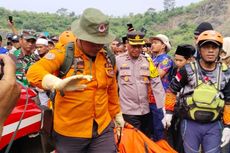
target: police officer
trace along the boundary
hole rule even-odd
[[[115,71],[115,67],[111,64],[111,60],[106,57],[106,52],[103,48],[104,44],[110,43],[115,38],[109,31],[109,22],[108,17],[103,14],[100,10],[93,8],[88,8],[83,13],[79,21],[72,24],[72,31],[76,34],[77,38],[74,45],[74,58],[73,65],[64,78],[60,79],[52,74],[60,68],[64,61],[66,49],[64,47],[57,50],[52,50],[48,53],[40,60],[31,66],[27,75],[29,82],[33,85],[48,90],[56,90],[57,92],[55,99],[54,120],[54,138],[56,142],[56,151],[59,153],[85,153],[89,152],[94,153],[112,153],[116,152],[113,129],[114,125],[111,119],[115,119],[116,126],[121,127],[125,126],[119,104]],[[64,92],[64,95],[60,94]]]
[[[134,126],[150,137],[151,129],[151,117],[149,108],[148,89],[150,83],[152,90],[155,97],[158,108],[164,107],[164,102],[165,94],[158,72],[151,59],[151,57],[141,53],[144,51],[142,50],[145,43],[144,39],[144,33],[136,31],[132,31],[127,34],[128,41],[127,48],[127,52],[116,57],[117,66],[118,70],[118,75],[119,93],[123,115],[125,120],[126,121]]]

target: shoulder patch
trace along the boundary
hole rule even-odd
[[[55,59],[55,54],[50,52],[48,53],[43,57],[49,60],[51,60]]]
[[[165,58],[162,62],[163,65],[167,65],[169,62],[168,58]]]

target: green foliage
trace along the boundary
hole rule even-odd
[[[177,25],[172,28],[167,28],[167,24],[171,21],[171,18],[184,14],[190,13],[200,5],[196,4],[193,4],[187,7],[179,7],[171,9],[171,10],[156,12],[154,8],[149,8],[145,13],[141,14],[137,14],[131,13],[127,16],[120,17],[116,17],[110,16],[110,29],[116,36],[120,38],[126,35],[127,31],[127,23],[133,23],[134,29],[139,30],[143,27],[147,30],[146,38],[160,33],[165,34],[169,37],[172,42],[174,51],[178,44],[184,43],[188,43],[193,44],[193,32],[196,25],[193,24],[192,21],[186,21]],[[7,20],[9,15],[13,16],[16,27],[18,30],[23,29],[32,29],[38,32],[47,31],[52,35],[56,35],[69,28],[72,22],[79,17],[74,14],[74,12],[69,11],[65,8],[61,8],[57,10],[56,14],[46,13],[39,13],[23,11],[10,11],[0,7],[0,31],[7,31],[11,30],[7,26]]]
[[[184,24],[179,25],[179,27],[173,30],[170,30],[166,31],[167,35],[170,39],[172,44],[172,49],[170,53],[171,55],[175,52],[176,48],[179,44],[193,44],[194,42],[194,35],[193,33],[196,26],[197,25],[192,24],[188,24],[184,23]]]
[[[18,30],[25,29],[32,29],[38,32],[40,32],[47,31],[53,35],[59,34],[65,30],[70,27],[71,23],[78,17],[73,16],[73,13],[70,13],[69,16],[65,15],[61,15],[48,13],[39,13],[23,11],[10,11],[3,8],[0,8],[0,20],[1,26],[0,24],[0,29],[3,30],[9,31],[9,29],[7,25],[8,16],[10,15],[14,17],[13,18],[15,25]]]

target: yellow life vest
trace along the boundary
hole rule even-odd
[[[221,76],[221,72],[225,70],[225,68],[222,63],[218,63],[217,82],[214,84],[210,82],[205,82],[199,79],[198,72],[198,67],[196,62],[191,62],[193,63],[190,63],[195,75],[196,82],[194,91],[192,95],[186,98],[186,99],[185,103],[188,110],[188,117],[193,120],[201,122],[211,122],[217,120],[222,111],[224,106],[224,102],[222,94],[220,91]]]

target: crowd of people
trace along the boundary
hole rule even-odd
[[[24,30],[19,34],[12,23],[8,22],[13,33],[6,36],[7,45],[2,48],[2,37],[0,37],[0,58],[4,64],[3,69],[3,76],[0,81],[0,85],[3,92],[0,93],[0,114],[1,118],[0,127],[0,134],[5,119],[12,109],[19,94],[16,80],[25,86],[33,87],[38,93],[40,104],[49,107],[53,104],[54,117],[53,128],[53,137],[55,141],[55,150],[59,153],[85,152],[115,153],[116,149],[114,137],[114,127],[123,129],[126,123],[131,124],[155,142],[164,139],[176,150],[181,153],[196,153],[200,152],[209,153],[229,152],[230,126],[230,37],[225,37],[214,29],[210,23],[204,22],[198,25],[194,32],[194,44],[181,44],[177,46],[173,56],[168,55],[173,45],[166,34],[158,34],[145,39],[145,31],[138,31],[129,24],[126,36],[121,39],[117,38],[109,30],[109,18],[98,9],[88,8],[83,13],[78,22],[72,22],[71,31],[65,31],[58,37],[49,38],[43,34],[35,35],[34,31]],[[49,95],[55,90],[56,94],[52,103]],[[64,74],[61,70],[63,64],[66,69]],[[9,97],[5,95],[14,95]]]

